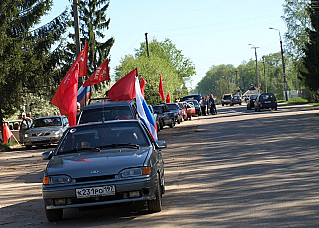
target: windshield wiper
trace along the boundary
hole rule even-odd
[[[122,147],[126,147],[133,148],[131,147],[138,149],[141,147],[137,144],[125,143],[120,143],[118,144],[111,144],[98,147],[101,148],[113,148]]]
[[[93,151],[100,152],[100,148],[98,147],[89,147],[85,148],[85,147],[83,148],[75,148],[71,150],[63,151],[59,151],[58,154],[74,153],[76,153],[82,151]]]

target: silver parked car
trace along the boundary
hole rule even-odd
[[[56,143],[59,141],[63,134],[69,126],[68,119],[64,116],[44,116],[46,117],[42,117],[35,119],[29,129],[27,129],[24,133],[24,145],[25,145],[27,149],[29,149],[33,146],[48,145]]]
[[[161,149],[166,148],[166,144],[163,140],[155,142],[144,124],[141,120],[116,120],[104,122],[87,124],[70,127],[65,134],[54,151],[50,151],[43,154],[43,159],[50,159],[44,174],[42,193],[45,205],[46,216],[49,221],[55,221],[63,219],[63,209],[70,208],[77,208],[122,203],[128,203],[138,201],[147,201],[149,212],[157,212],[161,211],[161,197],[165,190],[164,181],[164,163],[162,157]]]

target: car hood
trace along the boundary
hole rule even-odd
[[[73,154],[54,156],[50,161],[47,166],[47,174],[50,175],[66,174],[72,177],[72,178],[85,177],[97,175],[113,175],[118,174],[121,170],[125,168],[132,167],[143,166],[149,152],[153,149],[148,147],[147,148],[135,149],[129,149],[123,148],[119,149],[103,150],[100,152],[85,152]]]
[[[60,126],[52,126],[50,127],[45,127],[35,128],[31,128],[26,131],[26,133],[31,134],[35,133],[46,132],[58,131],[63,128]]]

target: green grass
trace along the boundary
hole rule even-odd
[[[310,102],[306,99],[304,99],[300,97],[295,97],[297,98],[292,98],[287,101],[283,100],[278,100],[278,103],[296,104],[307,104],[315,106],[319,106],[319,103]]]

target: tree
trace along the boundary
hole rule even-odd
[[[319,7],[317,1],[311,1],[312,3],[310,8],[308,8],[310,14],[312,29],[306,29],[309,37],[309,42],[307,42],[303,50],[304,52],[304,57],[302,57],[302,62],[305,68],[301,72],[301,78],[310,90],[315,92],[319,92]]]
[[[182,53],[182,51],[177,49],[175,44],[173,44],[171,40],[167,39],[166,39],[162,42],[160,42],[155,39],[154,39],[149,43],[149,47],[150,55],[154,55],[162,59],[167,61],[170,65],[176,72],[179,78],[185,82],[191,79],[191,78],[195,73],[195,67],[191,60],[185,57]],[[139,50],[136,50],[136,57],[147,56],[146,44],[142,43]]]
[[[98,66],[102,64],[109,54],[110,50],[114,43],[114,37],[110,38],[103,42],[97,41],[105,38],[103,31],[109,28],[110,20],[111,19],[107,17],[106,13],[109,6],[109,0],[80,0],[79,3],[79,18],[80,30],[82,46],[83,47],[86,41],[89,41],[88,66],[88,77],[92,74]],[[75,56],[75,43],[69,43],[68,45],[71,59]],[[71,33],[69,37],[74,38],[74,34]],[[69,62],[72,64],[72,61]]]
[[[309,0],[285,0],[285,3],[283,4],[284,14],[282,17],[286,24],[288,30],[285,35],[286,39],[287,52],[293,57],[294,61],[298,61],[303,55],[303,50],[308,39],[308,34],[306,30],[311,27],[309,11],[307,10],[309,2]]]
[[[115,79],[118,80],[137,67],[138,69],[139,76],[144,78],[148,82],[145,86],[145,98],[148,103],[153,104],[157,104],[162,102],[158,94],[159,84],[159,74],[162,74],[163,85],[165,94],[170,93],[171,99],[176,98],[181,85],[185,85],[184,81],[191,77],[190,76],[194,74],[194,64],[188,59],[183,56],[181,51],[177,49],[175,45],[171,41],[167,39],[163,42],[159,42],[154,39],[149,45],[151,54],[150,57],[147,57],[145,43],[140,44],[140,49],[136,50],[135,56],[129,55],[125,56],[120,65],[116,67],[116,75]],[[187,94],[188,92],[185,86],[183,86],[183,91],[180,95],[180,97]]]
[[[31,92],[38,94],[48,89],[43,87],[49,76],[54,70],[59,61],[58,52],[51,52],[52,45],[56,43],[65,31],[67,26],[67,15],[66,11],[49,23],[38,28],[34,29],[39,23],[41,17],[51,9],[52,4],[52,0],[27,0],[23,1],[9,0],[1,0],[0,5],[0,87],[3,96],[0,100],[0,117],[3,114],[9,115],[15,112],[25,101],[25,94]],[[0,118],[0,124],[2,127],[2,118]]]

